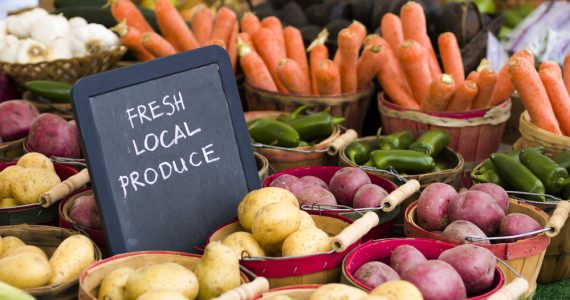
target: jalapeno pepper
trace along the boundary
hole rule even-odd
[[[451,138],[450,134],[446,131],[441,129],[433,129],[427,131],[420,136],[415,142],[410,145],[409,149],[412,150],[425,153],[433,157],[437,156],[447,147],[449,143]]]
[[[482,163],[480,167],[473,170],[471,174],[472,179],[478,183],[493,183],[501,186],[506,189],[508,186],[506,182],[499,174],[496,168],[489,158]]]
[[[566,169],[560,166],[550,158],[542,154],[537,148],[522,148],[520,155],[520,160],[529,170],[541,180],[547,193],[553,195],[558,193],[566,186],[570,184],[570,178],[568,178],[568,173]]]
[[[369,159],[371,148],[368,144],[362,143],[363,142],[354,141],[347,146],[344,151],[345,155],[353,162],[358,165],[361,165],[367,162]]]
[[[399,172],[404,172],[410,174],[424,173],[431,170],[435,167],[435,161],[429,155],[415,151],[409,150],[375,150],[370,153],[370,155],[376,167],[380,169],[385,169],[389,167],[393,167]]]
[[[507,182],[509,186],[518,191],[543,194],[545,193],[545,188],[543,184],[526,166],[519,162],[518,162],[506,154],[502,153],[495,153],[491,155],[491,160],[497,169],[501,177]],[[532,196],[534,197],[529,197],[540,201],[544,201],[544,196]]]
[[[305,105],[299,107],[289,114],[285,114],[279,115],[276,119],[279,121],[287,123],[291,122],[293,120],[297,119],[299,114],[305,111],[308,108],[313,106],[309,104],[305,104]]]
[[[33,80],[35,81],[30,81],[25,84],[26,89],[37,95],[45,98],[52,101],[57,102],[69,102],[70,98],[70,92],[73,85],[63,82],[47,80]]]
[[[298,132],[301,139],[304,140],[311,140],[315,138],[321,137],[330,136],[337,125],[344,121],[344,118],[340,117],[333,117],[330,113],[330,107],[322,111],[292,120],[288,124],[290,125]]]
[[[568,170],[569,168],[570,170],[570,150],[567,150],[551,158],[560,166]]]
[[[304,141],[300,141],[297,147],[301,147],[310,146],[310,144],[308,142]]]
[[[372,161],[371,159],[367,161],[363,166],[374,167],[375,167],[375,163],[374,165],[373,159]]]
[[[255,120],[248,125],[248,130],[251,137],[256,141],[263,144],[284,147],[298,147],[300,140],[299,134],[288,124],[275,120],[267,118],[260,118]]]
[[[414,133],[406,130],[406,131],[395,132],[395,133],[389,135],[379,139],[378,145],[380,150],[408,149],[409,146],[413,143],[414,137]]]

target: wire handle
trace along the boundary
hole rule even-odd
[[[220,295],[219,297],[212,299],[223,300],[245,300],[252,299],[254,295],[264,292],[269,290],[269,283],[267,279],[263,277],[256,277],[253,281],[241,285]]]
[[[515,197],[514,198],[522,202],[539,205],[550,205],[554,206],[558,204],[557,203],[561,201],[566,201],[551,195],[539,193],[524,192],[518,191],[506,191],[508,195],[515,196]],[[525,199],[518,197],[516,197],[516,195],[531,196],[542,196],[553,200],[555,201],[536,201]]]
[[[407,181],[404,185],[400,186],[381,201],[381,209],[385,212],[391,212],[396,207],[415,193],[420,190],[420,185],[419,181],[414,179]]]
[[[376,213],[372,212],[367,212],[365,215],[355,221],[347,227],[343,229],[340,233],[331,239],[332,244],[331,248],[335,249],[336,247],[336,252],[343,252],[351,245],[357,241],[370,231],[374,227],[378,225],[380,221],[379,217]]]
[[[516,235],[508,236],[486,237],[467,236],[466,235],[465,240],[469,242],[486,241],[502,240],[511,239],[524,238],[530,236],[531,236],[542,233],[548,234],[548,233],[553,231],[553,229],[549,227],[547,227],[534,231],[520,234]]]
[[[375,167],[363,166],[359,166],[359,168],[365,171],[380,173],[382,173],[394,176],[398,181],[402,183],[406,183],[408,180],[400,175],[398,171],[392,167],[388,167],[386,170],[382,169],[379,169]]]
[[[39,201],[42,207],[46,208],[49,207],[66,196],[80,188],[91,181],[89,176],[88,169],[83,169],[78,173],[72,176],[60,183],[53,187],[45,193],[41,195]]]

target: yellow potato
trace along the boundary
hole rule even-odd
[[[383,296],[391,300],[407,299],[412,300],[423,300],[423,297],[420,291],[415,285],[408,281],[402,280],[392,280],[384,283],[375,288],[369,295],[374,295]]]
[[[232,249],[241,260],[242,255],[246,257],[249,256],[257,257],[261,257],[265,256],[265,252],[259,243],[254,239],[252,234],[247,232],[235,232],[226,237],[222,242],[225,245]]]
[[[107,275],[103,280],[100,286],[98,294],[98,300],[106,300],[110,299],[115,300],[125,300],[124,289],[127,282],[128,278],[134,271],[134,269],[127,267],[119,267]]]
[[[323,285],[316,290],[311,296],[308,300],[358,300],[367,296],[367,293],[357,288],[342,284],[334,283]]]
[[[53,164],[49,158],[42,154],[37,152],[31,152],[24,155],[17,161],[17,165],[26,168],[35,168],[44,169],[52,172],[56,172]]]
[[[0,207],[4,208],[18,206],[18,205],[15,199],[11,198],[5,198],[0,201]]]
[[[0,259],[0,280],[15,287],[22,289],[33,288],[47,285],[51,271],[48,261],[42,256],[35,253],[24,253],[22,254],[16,255]]]
[[[49,259],[48,258],[46,254],[43,250],[38,247],[30,245],[24,245],[24,246],[13,248],[11,248],[7,250],[2,252],[1,258],[17,255],[23,253],[35,253],[39,255],[44,257],[47,261]]]
[[[23,169],[22,167],[15,165],[7,167],[0,172],[0,199],[12,197],[11,188],[11,183],[12,183],[14,179],[16,174]]]
[[[0,259],[2,254],[3,254],[4,248],[4,240],[0,235]]]
[[[127,300],[135,300],[140,296],[149,291],[156,290],[170,290],[178,292],[191,299],[195,299],[198,294],[198,281],[195,274],[191,271],[180,265],[175,263],[165,263],[146,266],[136,269],[129,277],[125,286],[125,295]]]
[[[65,239],[56,249],[49,260],[49,262],[52,272],[52,276],[50,277],[49,284],[56,284],[71,281],[77,279],[82,271],[87,267],[94,262],[95,258],[94,247],[90,239],[82,235],[73,235]]]
[[[54,186],[62,182],[56,173],[43,169],[37,169],[31,168],[29,169],[24,169],[15,174],[11,186],[11,195],[20,205],[38,203],[42,193],[46,192]]]
[[[366,296],[368,297],[362,298],[359,300],[394,300],[396,299],[391,299],[384,296],[370,295]]]
[[[205,249],[204,253],[194,270],[199,283],[199,293],[197,299],[202,300],[211,299],[217,297],[227,291],[237,287],[241,284],[240,273],[239,260],[231,248],[218,241],[215,241],[208,244]]]
[[[294,298],[286,295],[275,295],[267,298],[263,297],[263,299],[270,300],[295,300],[298,298]]]
[[[316,227],[316,225],[313,219],[310,214],[305,211],[301,210],[300,212],[301,216],[301,220],[299,228],[312,228]]]
[[[139,300],[185,300],[189,299],[179,292],[170,290],[153,290],[155,291],[150,291],[145,293],[136,299]],[[116,300],[115,298],[107,298],[109,299]]]
[[[283,201],[291,204],[298,208],[299,204],[295,196],[287,190],[275,187],[266,187],[250,192],[243,198],[238,207],[238,218],[241,225],[246,231],[250,231],[256,214],[263,207],[268,204]]]
[[[275,203],[269,204],[261,208],[256,215],[252,227],[252,233],[255,239],[262,244],[275,244],[283,241],[288,236],[299,228],[301,216],[298,208],[286,202],[277,202]]]
[[[300,229],[287,237],[283,243],[282,254],[284,256],[296,256],[313,254],[326,252],[331,250],[330,241],[329,236],[325,232],[320,229],[315,227],[316,228],[306,228]]]
[[[6,236],[2,238],[3,242],[3,249],[1,258],[3,257],[4,253],[8,252],[13,248],[17,248],[22,247],[26,245],[23,241],[16,237],[12,236]]]

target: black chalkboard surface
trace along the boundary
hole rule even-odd
[[[111,254],[145,250],[167,250],[193,252],[195,247],[204,245],[207,237],[219,227],[235,218],[238,203],[247,192],[260,187],[257,171],[230,61],[225,51],[216,45],[83,78],[74,85],[72,95],[76,118],[91,177]]]

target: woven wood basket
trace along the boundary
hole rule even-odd
[[[32,64],[24,64],[0,62],[0,70],[12,76],[19,85],[23,85],[27,82],[33,80],[50,80],[67,82],[72,84],[80,78],[86,76],[109,70],[115,68],[118,62],[127,50],[125,46],[120,46],[113,49],[82,57],[75,57],[75,58],[41,62]]]
[[[269,175],[269,170],[270,168],[268,159],[259,153],[254,151],[254,155],[258,171],[259,179],[260,177],[260,182],[263,182]]]
[[[33,245],[41,248],[49,258],[64,239],[70,236],[80,233],[67,229],[56,227],[36,225],[17,225],[15,226],[4,226],[0,227],[0,235],[4,237],[7,236],[16,236],[28,245]],[[59,300],[76,299],[78,287],[78,279],[72,281],[60,284],[41,287],[24,290],[38,299],[57,299]],[[101,260],[101,252],[97,245],[93,244],[95,252],[95,261]]]
[[[7,162],[16,160],[21,156],[24,154],[23,144],[25,140],[25,138],[21,138],[16,140],[0,143],[0,162]]]
[[[570,149],[570,137],[557,135],[538,127],[531,123],[530,114],[529,116],[528,111],[524,111],[520,116],[519,125],[519,130],[521,134],[521,139],[518,143],[519,147],[539,145],[543,145],[545,152],[553,154],[557,154],[565,150]]]

